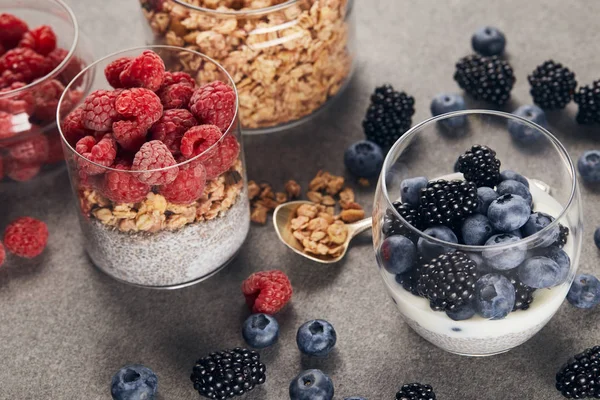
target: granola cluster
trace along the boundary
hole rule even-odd
[[[189,48],[201,52],[218,61],[231,74],[239,91],[241,120],[245,128],[262,128],[280,125],[309,115],[324,104],[329,98],[337,93],[350,74],[352,61],[349,45],[350,28],[347,13],[348,0],[301,0],[273,11],[242,15],[227,16],[193,9],[170,0],[140,0],[146,17],[155,34],[166,44]],[[189,5],[213,9],[219,12],[251,10],[258,10],[285,2],[281,0],[188,0]],[[207,63],[199,70],[200,80],[209,80],[216,73],[215,66]]]
[[[242,171],[242,163],[238,160],[227,172],[214,179],[207,182],[203,197],[188,205],[175,204],[167,201],[162,195],[150,192],[143,201],[136,203],[114,203],[107,199],[97,189],[82,189],[79,193],[80,206],[85,216],[98,220],[103,224],[127,233],[147,232],[152,233],[164,230],[174,231],[192,223],[211,220],[222,216],[236,203],[243,188]]]

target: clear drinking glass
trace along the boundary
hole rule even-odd
[[[400,138],[387,155],[378,184],[374,205],[373,232],[374,247],[383,280],[388,291],[404,319],[419,335],[439,347],[452,353],[474,356],[491,355],[507,351],[525,342],[545,326],[563,302],[575,275],[579,260],[582,237],[582,215],[579,191],[574,166],[562,144],[544,128],[514,115],[488,110],[469,110],[446,114],[430,119],[414,127]],[[498,244],[492,247],[450,243],[430,236],[412,226],[401,216],[393,205],[401,196],[400,182],[408,178],[425,176],[429,179],[464,180],[462,173],[453,173],[458,157],[476,144],[486,145],[496,151],[502,170],[513,170],[527,178],[533,199],[532,211],[545,213],[556,219],[544,228],[529,236],[520,231],[510,233],[525,237],[515,242]],[[533,292],[533,301],[526,310],[513,311],[503,318],[484,318],[479,303],[466,302],[477,313],[471,318],[455,321],[443,311],[434,311],[430,306],[430,300],[419,295],[419,283],[427,284],[420,266],[441,252],[461,252],[476,263],[477,280],[490,273],[521,280],[523,261],[535,256],[547,256],[561,246],[571,262],[560,278],[551,288],[538,289]],[[386,270],[381,246],[392,231],[393,235],[399,231],[415,243],[430,243],[419,248],[415,263],[408,272],[398,275]],[[484,300],[497,299],[495,291],[481,291],[473,296]],[[394,230],[390,229],[390,221],[397,224]],[[568,233],[565,244],[559,242]],[[410,288],[415,288],[416,295],[411,293]],[[431,250],[441,246],[443,250]]]
[[[86,159],[74,150],[74,144],[65,137],[63,125],[60,130],[73,190],[76,197],[86,250],[92,261],[98,268],[114,278],[134,285],[156,288],[176,288],[193,284],[210,277],[228,264],[235,256],[245,240],[250,227],[250,215],[246,184],[246,171],[240,130],[238,120],[236,91],[236,113],[230,125],[218,142],[200,154],[171,167],[141,172],[102,166]],[[89,87],[93,90],[112,89],[106,80],[103,69],[117,58],[138,56],[145,50],[152,50],[162,58],[168,72],[183,71],[195,77],[199,85],[219,80],[235,88],[234,82],[221,66],[206,56],[191,50],[167,46],[152,46],[121,51],[103,58],[88,67],[72,81],[68,88]],[[168,185],[147,185],[148,174],[178,174],[196,167],[199,162],[204,166],[207,176],[187,176],[186,183],[193,184],[193,179],[206,180],[203,192],[199,190],[197,200],[182,202],[170,196]],[[65,118],[59,106],[59,120]]]

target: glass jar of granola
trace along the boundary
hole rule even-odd
[[[144,15],[152,29],[153,41],[197,50],[219,61],[232,76],[238,88],[240,99],[240,114],[245,133],[259,133],[277,131],[299,124],[327,104],[341,92],[351,77],[355,55],[354,46],[353,0],[140,0]]]
[[[219,64],[197,52],[169,46],[154,46],[123,51],[106,57],[88,67],[72,81],[68,88],[89,86],[94,90],[61,120],[60,128],[73,190],[78,202],[80,222],[88,255],[98,268],[118,280],[144,287],[175,288],[193,284],[209,277],[228,264],[240,249],[249,231],[250,217],[241,135],[238,120],[238,96],[232,79]]]

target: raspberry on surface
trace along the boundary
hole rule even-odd
[[[200,125],[191,128],[185,132],[181,141],[180,151],[183,156],[189,159],[202,154],[201,159],[205,160],[211,157],[218,150],[215,148],[211,149],[209,153],[203,154],[216,143],[218,142],[222,135],[221,131],[217,126],[211,125]]]
[[[188,204],[200,198],[203,194],[206,184],[206,171],[202,163],[196,162],[191,162],[179,167],[179,172],[176,179],[172,182],[159,188],[159,193],[165,197],[170,202],[178,204]]]
[[[178,172],[177,162],[165,144],[157,140],[153,140],[142,145],[139,151],[135,155],[132,166],[132,171],[147,171],[157,169],[164,169],[160,171],[148,172],[144,172],[137,174],[137,178],[143,183],[150,185],[164,185],[172,182],[177,178]]]
[[[132,61],[132,57],[123,57],[114,61],[107,65],[104,71],[106,79],[110,85],[114,88],[123,88],[120,78],[120,76],[124,69],[130,65]]]
[[[6,176],[16,181],[21,182],[29,181],[38,175],[41,169],[41,164],[35,163],[32,164],[24,163],[14,159],[11,159],[6,161]]]
[[[35,111],[33,116],[36,120],[45,122],[54,121],[56,118],[56,112],[59,100],[65,88],[61,82],[55,79],[53,79],[43,83],[34,91],[35,95]]]
[[[173,109],[169,110],[165,110],[161,118],[149,130],[151,140],[159,140],[166,144],[173,155],[178,155],[180,152],[181,141],[184,134],[191,128],[197,125],[197,122],[195,118],[188,110],[182,109]]]
[[[78,107],[78,108],[74,110],[68,115],[64,119],[61,124],[62,133],[69,144],[75,146],[80,139],[93,133],[93,131],[88,130],[83,124],[84,110],[82,107]]]
[[[185,72],[180,71],[178,72],[174,72],[166,71],[164,77],[163,83],[161,89],[165,88],[165,87],[177,84],[186,84],[191,87],[196,87],[196,82],[193,77],[189,74]]]
[[[9,224],[4,233],[4,244],[7,250],[20,257],[29,258],[34,258],[42,253],[46,246],[49,234],[46,224],[39,220],[29,217],[20,217]]]
[[[10,145],[9,156],[22,163],[31,164],[42,163],[47,160],[49,149],[49,145],[47,137],[41,133],[35,133],[32,137],[22,140]]]
[[[115,107],[115,102],[120,92],[116,91],[98,90],[88,95],[83,104],[83,124],[86,129],[102,132],[107,132],[111,130],[113,123],[118,119],[119,115]]]
[[[128,66],[124,69],[120,75],[120,80],[123,87],[130,88],[134,88],[139,87],[148,89],[155,92],[160,88],[163,83],[165,72],[165,64],[158,54],[150,50],[146,50],[140,55],[134,58]]]
[[[42,25],[25,33],[19,43],[19,46],[25,48],[29,48],[42,55],[46,56],[56,48],[57,42],[57,38],[52,28],[46,25]]]
[[[134,151],[139,149],[146,140],[146,135],[149,128],[162,117],[163,108],[159,98],[155,93],[147,89],[141,88],[132,88],[134,89],[124,90],[117,98],[115,104],[116,110],[124,120],[113,123],[113,130],[116,138],[120,145],[126,149]]]
[[[30,116],[32,115],[35,109],[35,105],[36,101],[32,90],[23,91],[17,94],[6,95],[3,98],[3,93],[7,93],[24,87],[27,85],[21,82],[16,82],[5,88],[0,90],[0,111],[4,111],[11,114],[16,115],[21,113],[25,113]]]
[[[6,253],[4,245],[0,242],[0,265],[1,267],[4,263],[6,258]]]
[[[44,76],[52,70],[50,61],[43,56],[28,48],[15,48],[5,53],[0,59],[0,71],[3,71],[3,79],[9,76],[6,72],[12,73],[16,76],[12,79],[26,83],[30,83],[36,79]],[[14,80],[7,83],[11,84],[14,83]]]
[[[112,201],[118,203],[136,203],[145,199],[151,188],[137,179],[137,174],[129,172],[131,168],[129,164],[125,162],[118,162],[113,168],[120,171],[110,170],[104,176],[104,180],[101,186],[101,190],[102,194]]]
[[[87,161],[90,161],[105,167],[109,167],[114,163],[117,153],[117,144],[112,134],[108,133],[103,136],[103,138],[97,141],[95,137],[91,136],[87,136],[79,140],[76,145],[76,151],[84,157],[84,159],[79,159],[78,164],[79,168],[91,175],[101,174],[106,170]]]
[[[181,83],[168,86],[159,90],[157,93],[165,109],[173,109],[186,108],[194,92],[194,88],[185,83]]]
[[[288,303],[292,296],[292,287],[288,278],[284,272],[277,270],[257,272],[253,274],[244,281],[242,285],[242,291],[245,297],[246,302],[251,309],[253,313],[275,314],[279,311]]]
[[[2,13],[0,16],[0,43],[7,49],[11,49],[15,47],[29,29],[28,25],[22,20],[12,14]]]
[[[237,140],[234,136],[228,134],[220,143],[216,151],[209,160],[205,160],[201,157],[207,172],[207,179],[211,180],[216,178],[231,168],[231,167],[239,156],[240,148],[239,142]]]
[[[224,134],[233,120],[235,112],[236,97],[234,89],[220,81],[215,81],[202,86],[196,89],[190,100],[189,106],[190,110],[199,121],[200,123],[214,125],[218,126]]]

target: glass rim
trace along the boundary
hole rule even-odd
[[[175,3],[192,10],[220,16],[232,17],[233,16],[239,17],[240,16],[257,16],[266,14],[287,8],[299,2],[301,0],[288,0],[282,3],[271,6],[261,8],[244,10],[236,10],[226,11],[207,8],[190,4],[185,0],[173,0]]]
[[[0,98],[9,98],[23,92],[27,91],[53,78],[66,67],[66,66],[72,59],[79,41],[79,26],[75,15],[71,8],[62,0],[46,0],[57,4],[64,9],[68,16],[74,29],[74,37],[68,52],[62,62],[54,69],[44,76],[20,88],[5,92],[0,93]]]
[[[550,230],[558,225],[560,220],[573,205],[577,189],[577,178],[574,164],[566,149],[558,139],[545,128],[522,117],[501,111],[482,109],[471,109],[446,113],[424,120],[410,129],[399,138],[390,149],[384,161],[379,180],[388,208],[392,210],[395,217],[400,219],[407,228],[420,237],[424,238],[428,241],[465,252],[481,252],[487,249],[504,250],[526,245],[547,234]],[[560,153],[567,161],[572,182],[568,201],[562,208],[560,214],[548,225],[541,230],[532,235],[510,244],[500,244],[491,246],[479,245],[468,245],[449,242],[436,238],[426,234],[412,225],[399,214],[393,205],[387,189],[387,173],[392,164],[392,156],[399,147],[410,138],[417,135],[420,129],[443,120],[459,116],[467,116],[470,115],[483,115],[500,117],[509,120],[515,120],[541,132],[545,136],[556,146]]]
[[[186,165],[195,161],[215,150],[230,133],[236,122],[238,117],[239,107],[239,98],[237,89],[235,83],[230,75],[225,68],[213,59],[201,53],[196,51],[175,46],[163,45],[151,45],[147,46],[139,46],[118,51],[107,55],[99,59],[87,66],[75,76],[71,82],[66,86],[59,100],[56,113],[58,130],[60,134],[63,144],[75,155],[86,162],[107,171],[114,171],[134,174],[160,172],[180,167]],[[116,58],[127,53],[137,51],[152,50],[155,49],[161,49],[165,50],[190,53],[214,64],[227,78],[235,94],[235,111],[232,120],[230,124],[218,141],[201,153],[193,157],[182,162],[178,162],[171,166],[160,168],[140,171],[134,170],[124,170],[105,166],[97,163],[86,158],[75,150],[71,144],[67,141],[62,130],[61,117],[61,108],[66,94],[73,84],[91,70],[96,68],[99,64],[112,58]],[[70,112],[75,111],[73,108]]]

